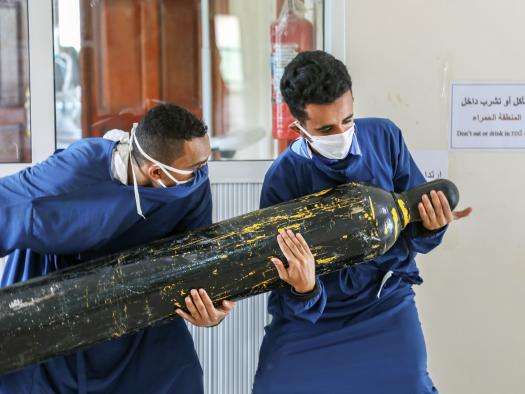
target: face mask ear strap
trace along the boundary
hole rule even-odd
[[[161,171],[176,184],[178,184],[181,182],[178,180],[171,174],[162,166],[157,163],[156,163]]]
[[[312,137],[300,123],[298,120],[296,120],[290,125],[297,127],[301,132],[304,138],[311,142],[313,139]]]
[[[137,149],[144,158],[151,162],[155,164],[164,172],[165,172],[168,177],[176,182],[176,180],[167,172],[169,171],[183,175],[190,175],[194,172],[190,170],[182,170],[175,168],[169,166],[158,161],[147,154],[145,152],[140,145],[136,138],[135,134],[137,123],[135,123],[132,128],[130,140],[130,151],[133,150],[133,145],[135,145]]]
[[[141,207],[139,191],[138,190],[138,185],[135,172],[132,165],[133,180],[134,186],[134,194],[136,206],[137,214],[143,218],[146,219],[144,215]]]
[[[181,185],[190,182],[193,178],[193,177],[187,180],[183,181],[177,180],[173,175],[169,173],[170,172],[161,166],[162,165],[157,164],[157,165],[161,171],[163,171],[165,175],[173,181],[176,185]],[[160,179],[159,180],[155,180],[159,183],[164,187],[167,188],[162,182]]]
[[[167,188],[167,186],[163,183],[161,179],[159,179],[155,181],[157,181],[157,183],[159,183],[163,188]]]

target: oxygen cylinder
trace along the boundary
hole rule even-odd
[[[445,192],[452,209],[458,204],[458,189],[448,180],[438,180],[399,194],[357,183],[350,183],[217,223],[209,227],[155,242],[1,289],[0,294],[0,373],[4,373],[141,329],[159,322],[176,317],[175,308],[184,308],[184,299],[191,289],[204,288],[217,306],[224,299],[235,300],[266,292],[284,285],[270,259],[277,256],[285,262],[276,240],[278,229],[291,229],[302,234],[310,246],[316,262],[316,273],[321,275],[373,259],[389,250],[407,225],[420,219],[417,207],[422,195],[433,190]]]

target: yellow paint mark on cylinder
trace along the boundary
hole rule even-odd
[[[246,241],[246,244],[251,244],[255,243],[260,240],[264,239],[267,237],[264,235],[260,235]]]
[[[323,190],[319,192],[312,194],[312,196],[314,196],[318,197],[326,194],[332,190],[330,189],[325,189],[327,190]]]
[[[320,264],[328,264],[335,261],[336,259],[335,255],[330,257],[328,257],[321,259],[317,260],[317,263]]]
[[[290,229],[291,230],[296,230],[294,231],[300,230],[301,226],[299,223],[295,223],[297,224],[292,224],[288,226],[280,228],[278,228],[278,232],[279,232]]]
[[[403,226],[406,227],[410,222],[410,213],[406,205],[404,200],[400,199],[398,199],[397,202],[398,205],[401,210],[403,217]]]
[[[399,218],[397,210],[394,208],[391,209],[391,214],[393,219],[394,225],[394,230],[396,235],[398,234],[399,224]]]
[[[241,234],[246,234],[260,230],[264,225],[264,223],[255,223],[255,224],[245,227],[241,230]]]
[[[370,196],[367,198],[369,199],[371,214],[374,221],[376,220],[374,204],[373,203]]]

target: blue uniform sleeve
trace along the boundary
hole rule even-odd
[[[0,255],[6,255],[17,249],[28,249],[41,254],[72,254],[81,253],[105,243],[110,237],[129,226],[129,222],[134,222],[136,218],[132,218],[117,205],[122,201],[117,199],[112,202],[108,199],[98,204],[92,204],[91,196],[81,195],[82,190],[75,194],[55,194],[41,195],[34,193],[35,177],[23,173],[0,179],[0,226],[2,233],[0,240]],[[57,182],[51,180],[48,184],[51,190]],[[115,212],[115,215],[109,215],[108,212]]]
[[[6,255],[17,249],[28,249],[41,254],[72,254],[81,253],[104,243],[112,234],[117,233],[134,222],[134,218],[129,219],[126,210],[122,209],[122,200],[110,193],[105,192],[107,198],[97,204],[93,204],[93,198],[101,196],[104,192],[98,186],[108,184],[104,181],[109,178],[109,158],[114,145],[111,143],[95,145],[81,140],[68,149],[53,155],[44,161],[17,173],[0,179],[0,255]]]
[[[400,130],[392,123],[392,127],[395,128],[395,157],[393,158],[394,166],[394,178],[393,180],[395,192],[402,192],[427,182],[414,161],[405,143]],[[410,223],[404,231],[403,235],[410,249],[414,252],[423,254],[428,253],[441,243],[448,226],[436,231],[432,231],[425,229],[421,223]]]
[[[316,291],[307,299],[298,298],[294,295],[289,286],[273,292],[270,298],[269,307],[269,313],[275,316],[283,317],[289,319],[304,320],[312,323],[316,323],[322,315],[327,302],[327,294],[321,278],[316,277]]]
[[[277,315],[292,319],[298,319],[308,321],[315,323],[321,316],[325,308],[327,297],[326,290],[320,277],[316,278],[316,290],[308,299],[300,298],[294,295],[289,286],[273,292],[269,304],[269,311],[273,316]],[[300,196],[294,194],[292,190],[293,182],[285,182],[284,179],[294,179],[295,177],[291,170],[287,174],[282,170],[272,168],[266,176],[264,182],[262,189],[260,203],[260,208],[264,208],[284,202],[289,201]]]
[[[32,226],[33,228],[34,214],[32,200],[25,192],[21,177],[17,174],[0,179],[0,226],[1,230],[0,243],[0,256],[6,256],[16,249],[33,249],[38,251],[42,251],[42,245],[33,235]]]

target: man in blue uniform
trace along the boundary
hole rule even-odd
[[[469,216],[471,209],[453,213],[444,194],[432,192],[419,205],[422,222],[407,227],[391,250],[376,260],[316,278],[314,259],[304,238],[290,231],[282,232],[277,239],[288,262],[288,268],[278,259],[273,260],[280,275],[291,287],[271,293],[268,308],[273,318],[264,336],[253,392],[257,394],[327,393],[390,394],[432,393],[436,391],[427,371],[425,344],[411,285],[422,283],[415,261],[416,253],[427,253],[440,244],[447,226],[452,220]],[[281,92],[292,113],[297,120],[293,126],[301,135],[274,163],[266,175],[261,195],[261,208],[287,201],[350,181],[365,182],[389,191],[401,192],[426,182],[411,156],[398,127],[389,120],[376,118],[354,119],[352,87],[351,79],[344,64],[325,52],[314,51],[299,54],[286,68],[281,81]]]
[[[35,166],[0,180],[0,256],[10,255],[1,279],[2,287],[65,268],[102,255],[116,252],[181,232],[210,225],[212,205],[207,163],[210,152],[210,144],[206,126],[186,110],[174,105],[165,104],[150,110],[130,134],[119,130],[108,132],[104,138],[84,139]],[[171,322],[151,327],[137,333],[97,345],[74,354],[55,358],[0,377],[0,393],[203,393],[202,370],[184,320],[177,318]],[[235,305],[226,301],[221,308],[214,308],[204,289],[193,289],[186,302],[190,314],[177,310],[179,315],[199,326],[217,325]]]

